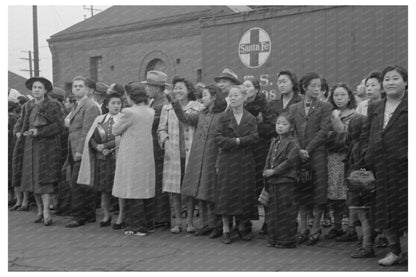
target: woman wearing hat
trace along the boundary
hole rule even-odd
[[[116,161],[116,150],[120,141],[120,137],[115,137],[112,133],[112,127],[119,117],[122,106],[122,93],[113,92],[105,97],[102,107],[104,113],[96,118],[89,131],[86,138],[77,183],[87,185],[91,185],[98,189],[101,193],[101,206],[104,212],[104,219],[99,223],[100,227],[111,226],[110,203],[110,199],[113,187]]]
[[[144,86],[137,84],[129,84],[125,86],[126,92],[126,97],[131,107],[123,109],[118,120],[114,124],[112,128],[112,132],[114,136],[121,136],[119,151],[117,155],[114,183],[112,194],[117,197],[126,201],[120,201],[120,210],[117,222],[113,225],[114,229],[119,229],[125,224],[126,228],[124,230],[126,235],[132,235],[145,236],[153,227],[153,198],[155,195],[155,170],[153,152],[153,147],[152,128],[154,117],[154,110],[148,106],[148,98]]]
[[[54,193],[61,176],[61,149],[60,136],[64,127],[64,115],[61,106],[57,101],[50,99],[46,94],[52,90],[52,85],[50,81],[42,77],[34,77],[26,81],[26,88],[31,89],[34,98],[26,103],[23,107],[21,116],[15,126],[15,131],[17,138],[16,146],[14,150],[13,165],[13,186],[21,186],[23,191],[27,191],[34,192],[38,210],[38,214],[35,223],[44,222],[45,226],[52,225],[52,219],[49,208],[50,204],[50,194]]]
[[[158,129],[158,136],[160,146],[165,149],[165,155],[163,171],[163,191],[172,193],[172,203],[176,221],[171,229],[172,233],[176,234],[181,232],[181,225],[180,221],[182,204],[181,193],[182,182],[190,152],[195,131],[195,127],[179,121],[171,104],[163,106]],[[194,101],[196,100],[194,87],[190,81],[180,77],[175,77],[172,82],[174,89],[174,93],[185,114],[197,113],[205,107],[201,103]],[[186,229],[188,233],[194,233],[195,229],[193,225],[193,219],[194,201],[192,197],[187,197],[187,227]]]

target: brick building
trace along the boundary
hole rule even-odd
[[[201,39],[200,18],[209,17],[250,10],[247,6],[114,6],[84,21],[74,25],[54,35],[48,40],[53,62],[53,81],[55,85],[70,91],[70,82],[75,75],[83,75],[97,81],[102,81],[106,83],[118,82],[124,84],[133,81],[144,80],[147,72],[153,69],[164,71],[170,78],[174,75],[186,76],[195,82],[202,80],[201,56]]]
[[[52,36],[49,41],[53,62],[53,80],[55,85],[66,88],[69,92],[71,79],[77,75],[83,75],[92,79],[108,83],[119,82],[123,84],[133,81],[144,80],[148,70],[158,69],[167,73],[170,79],[175,75],[182,75],[194,82],[212,83],[214,77],[225,67],[231,67],[243,81],[244,77],[253,76],[259,79],[264,93],[271,99],[280,97],[276,84],[278,71],[285,69],[293,69],[299,77],[308,72],[314,71],[327,79],[330,85],[342,81],[347,82],[354,88],[370,71],[379,70],[390,64],[400,64],[407,67],[408,59],[408,6],[114,6],[90,18]]]

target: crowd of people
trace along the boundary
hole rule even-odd
[[[360,246],[350,254],[352,258],[375,258],[374,246],[384,239],[391,251],[377,262],[387,267],[406,259],[407,252],[401,250],[401,236],[407,235],[408,205],[408,163],[407,72],[402,66],[389,66],[378,72],[370,72],[355,93],[347,83],[336,83],[330,90],[325,79],[315,73],[307,73],[299,80],[294,72],[286,69],[278,73],[278,87],[281,99],[269,101],[261,91],[259,80],[252,77],[241,82],[233,71],[225,68],[209,86],[199,82],[195,87],[187,78],[175,76],[169,85],[168,76],[160,71],[149,71],[145,81],[123,85],[116,83],[108,86],[77,75],[72,81],[72,93],[69,97],[44,77],[34,77],[27,80],[26,87],[32,91],[33,99],[21,103],[9,102],[9,211],[27,211],[32,196],[37,205],[37,215],[33,222],[49,226],[53,224],[52,206],[56,215],[70,215],[71,219],[64,227],[74,228],[96,221],[96,210],[99,205],[104,213],[98,227],[122,228],[126,235],[145,236],[157,229],[168,230],[173,234],[185,232],[214,239],[221,237],[224,244],[232,243],[236,233],[241,240],[253,240],[252,220],[259,220],[259,198],[264,205],[265,219],[260,233],[267,236],[267,247],[293,248],[300,244],[313,245],[319,242],[322,232],[322,220],[333,227],[325,237],[341,242],[357,240],[356,226],[360,225],[362,230]],[[375,178],[371,185],[356,187],[349,178],[355,171],[371,172]],[[195,228],[193,216],[196,204],[203,228]],[[346,231],[341,227],[346,216],[349,222]],[[111,217],[116,209],[119,213],[116,220]],[[184,227],[181,217],[186,218]]]

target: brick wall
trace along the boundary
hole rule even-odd
[[[140,30],[80,39],[50,42],[50,46],[53,57],[53,76],[54,84],[65,89],[65,84],[71,81],[74,76],[79,75],[90,77],[90,58],[96,56],[102,56],[102,70],[103,82],[109,84],[115,82],[123,84],[133,81],[144,81],[146,65],[154,58],[162,59],[167,66],[166,71],[170,82],[174,74],[188,77],[192,82],[197,82],[197,70],[201,68],[201,42],[200,29],[198,23],[191,24],[179,24],[168,27],[164,26],[152,29]]]

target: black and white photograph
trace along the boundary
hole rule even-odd
[[[283,272],[408,272],[409,162],[408,92],[410,9],[409,3],[308,3],[239,1],[189,2],[99,2],[95,5],[76,1],[44,4],[26,1],[22,4],[9,2],[3,8],[7,13],[8,50],[3,53],[8,61],[8,194],[7,229],[3,235],[8,263],[7,272],[162,272]]]

